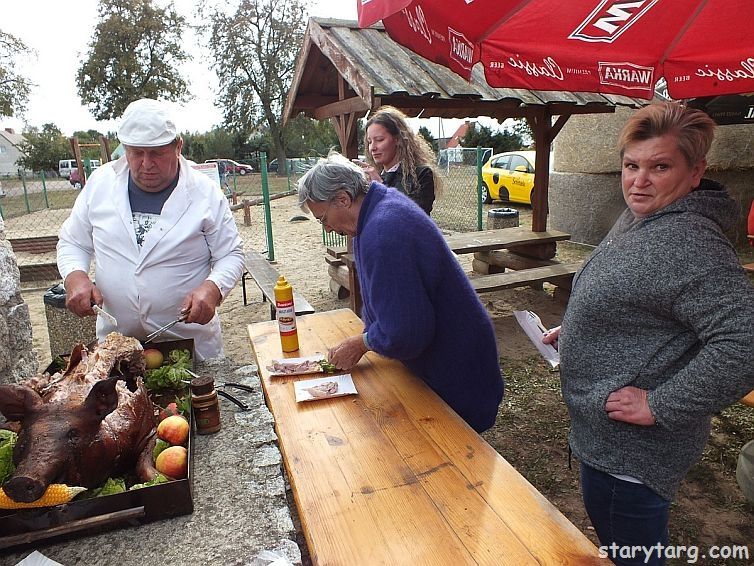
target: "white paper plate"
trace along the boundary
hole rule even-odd
[[[350,374],[342,374],[294,382],[294,389],[296,401],[299,402],[326,399],[347,395],[358,394]]]

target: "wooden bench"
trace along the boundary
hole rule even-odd
[[[271,319],[275,319],[276,309],[275,304],[274,287],[280,275],[277,271],[262,254],[253,250],[245,253],[245,261],[246,271],[242,276],[242,288],[244,305],[248,304],[246,292],[246,278],[251,276],[262,292],[263,296],[263,300],[270,302],[270,309]],[[296,316],[300,315],[313,313],[316,311],[305,298],[294,289],[294,305]]]
[[[472,278],[471,283],[478,294],[527,285],[535,283],[549,282],[570,290],[570,282],[582,264],[582,262],[566,264],[556,264],[520,270],[481,276]]]
[[[293,382],[320,375],[271,377],[267,367],[273,359],[310,355],[327,350],[349,336],[358,336],[364,326],[351,310],[342,309],[303,316],[298,322],[300,350],[287,355],[282,352],[275,322],[252,323],[248,329],[268,406],[274,417],[276,433],[313,564],[388,564],[437,565],[484,564],[523,566],[545,564],[577,565],[611,564],[599,557],[597,548],[562,514],[437,395],[401,363],[369,352],[350,372],[359,395],[296,403]]]

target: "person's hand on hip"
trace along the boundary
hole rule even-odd
[[[626,386],[611,393],[608,397],[605,407],[609,418],[615,420],[643,426],[650,426],[655,425],[656,421],[649,407],[647,391],[633,386]]]

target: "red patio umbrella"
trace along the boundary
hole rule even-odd
[[[448,67],[463,77],[469,78],[473,65],[482,62],[488,84],[498,87],[616,94],[649,99],[653,96],[655,83],[664,76],[670,96],[676,99],[754,92],[754,0],[357,0],[360,26],[365,27],[382,19],[387,32],[394,40],[426,58]]]

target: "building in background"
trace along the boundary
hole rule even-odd
[[[24,138],[21,134],[16,134],[12,128],[6,128],[0,131],[0,177],[16,176],[18,169],[17,161],[22,155],[19,147]]]

